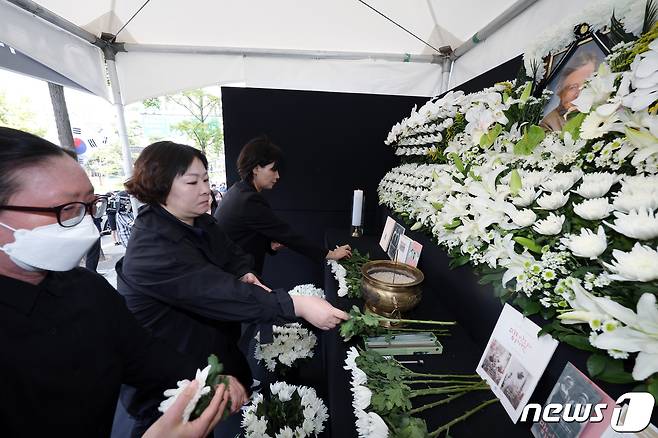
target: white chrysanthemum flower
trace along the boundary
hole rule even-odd
[[[313,284],[303,284],[295,287],[287,293],[291,295],[304,296],[315,296],[325,298],[325,294],[323,290],[314,286]]]
[[[620,281],[635,281],[646,282],[653,281],[658,279],[658,251],[654,250],[648,246],[642,245],[637,241],[630,252],[625,252],[614,249],[612,255],[614,259],[610,264],[603,262],[603,265],[611,272],[610,279]]]
[[[354,408],[365,410],[370,404],[372,395],[372,391],[366,386],[359,385],[352,388]]]
[[[314,352],[314,348],[317,343],[317,337],[307,329],[296,323],[291,323],[284,326],[275,326],[273,329],[273,339],[270,344],[260,344],[260,332],[256,333],[255,338],[257,342],[254,353],[254,357],[259,361],[263,361],[267,369],[273,373],[276,369],[277,363],[289,367],[293,365],[296,360],[306,358],[313,357]]]
[[[627,213],[632,210],[650,209],[655,210],[658,206],[658,190],[651,190],[652,186],[648,186],[647,190],[630,192],[622,190],[613,200],[613,205],[616,210]]]
[[[632,210],[626,214],[619,212],[615,212],[616,219],[613,224],[604,221],[604,223],[619,233],[631,238],[639,240],[649,240],[658,237],[658,217],[653,213],[651,209],[643,209],[641,210]]]
[[[580,217],[587,220],[599,220],[609,216],[613,209],[613,206],[609,204],[607,198],[595,198],[593,199],[585,199],[582,203],[573,205],[574,213]]]
[[[334,260],[327,260],[327,264],[331,267],[331,270],[334,276],[338,283],[338,287],[337,294],[340,297],[345,297],[348,293],[348,289],[346,277],[347,275],[347,271],[341,264]]]
[[[209,365],[202,370],[197,370],[195,378],[197,382],[197,387],[195,393],[186,406],[183,413],[183,418],[185,422],[187,422],[201,396],[205,395],[211,391],[210,387],[205,385],[211,366]],[[158,409],[161,412],[165,412],[174,404],[177,399],[192,382],[186,379],[178,382],[177,385],[178,387],[174,389],[168,389],[163,394],[169,398],[162,401]]]
[[[517,210],[514,208],[508,208],[505,212],[510,218],[514,224],[522,228],[527,227],[531,225],[535,222],[537,216],[533,211],[529,209]]]
[[[559,192],[555,192],[543,195],[537,199],[537,203],[540,208],[546,210],[554,210],[560,208],[565,205],[569,198],[570,195]]]
[[[562,238],[561,241],[574,255],[578,257],[589,258],[590,260],[594,260],[606,250],[607,246],[606,236],[602,226],[599,226],[596,234],[591,230],[583,227],[579,235],[570,234]]]
[[[598,173],[591,173],[583,175],[583,180],[578,189],[574,191],[574,192],[587,199],[598,198],[604,196],[610,189],[617,180],[617,175],[609,173],[600,172]]]
[[[512,203],[519,207],[526,207],[531,205],[536,199],[540,192],[533,189],[533,188],[527,187],[520,190],[519,191],[516,196],[512,198]]]
[[[369,412],[368,415],[369,419],[368,430],[368,438],[387,438],[389,434],[389,431],[387,426],[383,419],[375,412]]]
[[[544,235],[556,235],[560,233],[565,219],[564,215],[557,216],[553,213],[550,213],[546,219],[540,220],[533,225],[533,229],[538,233]]]
[[[548,180],[544,181],[541,185],[542,188],[549,192],[564,192],[570,189],[581,176],[583,174],[580,172],[559,172],[551,175]]]

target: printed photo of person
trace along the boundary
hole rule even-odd
[[[495,339],[493,338],[485,355],[485,358],[482,364],[482,368],[492,379],[497,384],[499,384],[512,354]]]
[[[515,410],[518,408],[525,395],[525,388],[532,379],[531,375],[519,361],[514,358],[513,357],[507,370],[501,386],[503,393]]]
[[[580,90],[586,81],[598,68],[604,58],[604,53],[593,40],[578,47],[573,54],[560,69],[557,75],[547,84],[547,89],[553,91],[553,95],[544,109],[544,116],[540,123],[541,127],[548,131],[561,131],[566,121],[566,115],[575,109],[572,102],[580,95]]]

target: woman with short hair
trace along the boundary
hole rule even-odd
[[[283,156],[281,149],[265,136],[261,136],[250,141],[242,148],[237,161],[237,165],[241,180],[233,185],[224,196],[214,215],[220,226],[232,240],[246,252],[254,257],[256,272],[262,273],[266,253],[275,254],[277,250],[285,246],[315,261],[320,262],[325,259],[337,260],[351,256],[351,249],[349,245],[340,246],[332,251],[311,242],[296,232],[284,221],[277,217],[261,192],[273,189],[279,178],[278,168]]]
[[[247,362],[237,346],[240,335],[240,322],[272,324],[287,323],[300,316],[319,328],[330,329],[349,316],[319,297],[290,296],[285,290],[271,290],[260,283],[254,272],[251,258],[229,239],[212,216],[207,214],[210,191],[206,157],[196,148],[163,140],[147,146],[136,161],[133,175],[126,184],[127,191],[146,204],[137,215],[125,256],[117,265],[118,289],[139,321],[158,337],[166,339],[180,351],[201,358],[215,352],[223,363],[227,374],[235,375],[242,385],[229,385],[234,413],[246,400],[245,387],[251,387],[251,376]],[[149,408],[155,395],[140,393],[126,394],[126,399],[142,428],[155,418]]]

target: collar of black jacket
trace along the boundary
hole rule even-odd
[[[241,180],[236,183],[235,184],[243,191],[250,191],[257,192],[253,185],[250,183],[244,180]]]
[[[179,241],[187,235],[192,234],[198,237],[202,237],[205,231],[217,221],[209,214],[204,214],[196,218],[193,227],[179,220],[164,208],[162,206],[149,204],[140,209],[139,214],[135,222],[134,227],[148,229],[157,233],[173,241]]]

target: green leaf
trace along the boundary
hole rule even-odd
[[[518,169],[513,169],[511,173],[510,174],[510,193],[514,196],[518,194],[522,187],[522,181],[520,175],[517,170]]]
[[[456,167],[461,173],[465,173],[465,168],[462,161],[458,155],[453,152],[448,155],[448,156],[454,163]]]
[[[435,182],[439,182],[440,178],[438,174],[437,175],[436,171],[432,171],[432,177]]]
[[[587,362],[588,370],[592,376],[604,382],[620,384],[633,383],[635,381],[630,373],[624,370],[623,361],[614,359],[605,355],[596,354],[590,357]],[[592,370],[596,372],[596,374],[592,374]],[[601,365],[604,368],[601,370]]]
[[[541,141],[545,138],[545,134],[544,130],[540,127],[536,125],[530,125],[525,132],[522,138],[514,146],[514,153],[517,155],[530,155]]]
[[[462,223],[460,219],[456,218],[450,223],[443,226],[447,230],[453,230],[459,227]]]
[[[423,226],[422,222],[419,221],[412,225],[410,229],[411,231],[415,231],[419,230]]]
[[[605,368],[606,364],[606,356],[599,354],[593,354],[588,358],[587,362],[587,366],[588,372],[590,376],[595,377],[602,373]]]
[[[580,128],[586,116],[587,115],[583,113],[579,113],[568,119],[563,128],[563,132],[569,132],[571,135],[573,140],[576,140],[580,138]]]
[[[519,296],[515,299],[514,304],[518,305],[523,311],[524,316],[529,316],[537,313],[541,310],[542,306],[538,303],[524,296]]]
[[[482,135],[480,139],[480,146],[485,149],[489,147],[493,144],[495,140],[502,131],[503,130],[503,126],[497,123],[491,128],[488,132]]]
[[[520,99],[520,107],[523,107],[529,98],[532,91],[532,83],[531,81],[527,81],[522,92],[519,101]]]
[[[533,240],[532,239],[520,236],[516,236],[513,240],[529,250],[538,254],[542,254],[542,247],[539,245]]]
[[[443,204],[438,202],[432,202],[431,204],[435,209],[440,211],[443,207]]]
[[[578,349],[592,352],[599,351],[591,345],[587,337],[583,335],[567,335],[560,337],[560,340]]]

